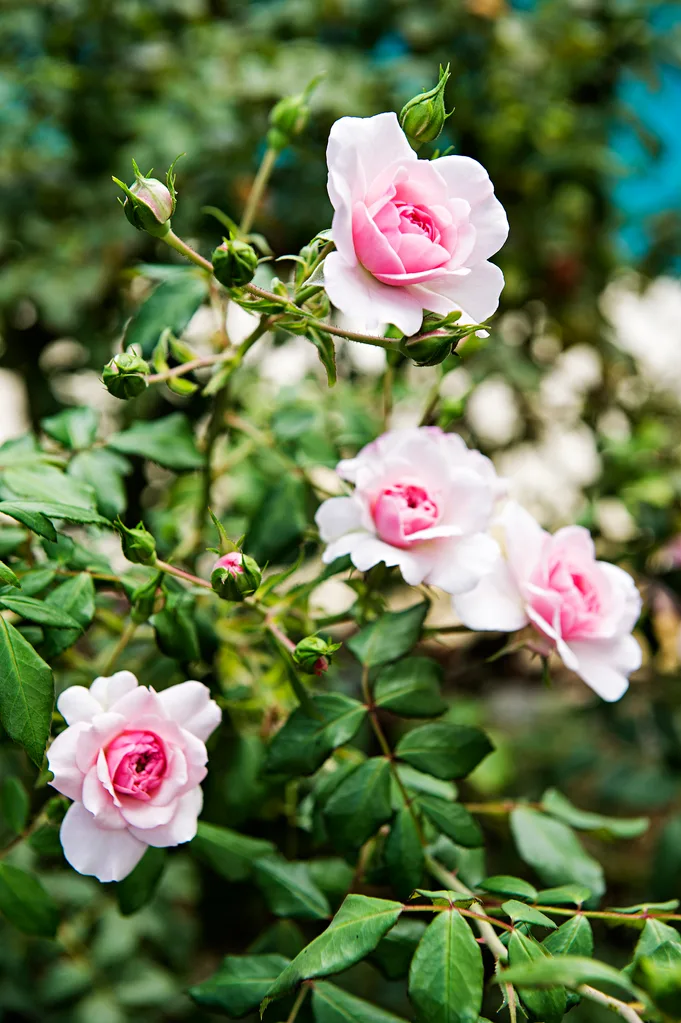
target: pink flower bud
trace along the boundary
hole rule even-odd
[[[216,562],[213,570],[220,568],[228,570],[233,575],[243,574],[243,557],[240,552],[235,551],[220,557]]]

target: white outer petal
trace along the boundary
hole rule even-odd
[[[602,641],[583,641],[570,643],[569,647],[577,663],[574,670],[604,701],[611,702],[619,700],[625,693],[629,685],[628,676],[640,667],[642,657],[640,647],[633,636],[629,635],[614,640]]]
[[[474,631],[491,631],[512,632],[524,627],[528,622],[520,592],[505,561],[500,559],[491,573],[483,577],[474,590],[454,596],[453,603],[455,612],[464,625]]]
[[[332,252],[325,259],[325,287],[330,301],[352,321],[361,322],[366,332],[375,332],[385,323],[392,323],[407,336],[414,334],[420,329],[423,317],[423,304],[419,296],[406,287],[394,287],[382,284],[360,265],[350,265],[339,252]]]
[[[57,700],[57,708],[70,726],[78,721],[89,722],[95,714],[101,714],[105,709],[87,688],[82,686],[72,686],[61,693]]]
[[[60,838],[65,857],[72,867],[81,874],[94,876],[102,882],[120,881],[132,871],[146,851],[147,845],[132,835],[128,829],[114,830],[98,827],[94,817],[78,802],[74,802],[68,810],[61,825]]]
[[[432,293],[439,306],[433,305],[424,300],[425,307],[441,313],[441,298],[446,299],[450,304],[450,309],[460,309],[463,314],[461,322],[479,323],[492,315],[498,307],[500,295],[504,285],[503,273],[495,264],[485,261],[472,266],[468,274],[450,274],[445,277],[433,280],[422,286],[421,291]]]
[[[76,722],[58,735],[52,742],[47,753],[49,770],[55,775],[51,784],[55,789],[73,800],[80,800],[81,796],[84,777],[84,772],[77,764],[77,751],[78,741],[83,732],[89,730],[86,722]]]
[[[197,820],[203,806],[203,794],[201,788],[197,786],[177,800],[175,814],[169,823],[143,831],[136,828],[130,828],[131,834],[147,844],[157,847],[175,846],[190,841],[195,837],[197,829]]]
[[[445,181],[450,196],[464,199],[473,207],[477,206],[493,194],[493,185],[485,168],[477,161],[469,157],[456,155],[450,155],[439,158],[431,163]]]
[[[438,587],[450,594],[461,594],[473,590],[482,578],[489,574],[500,560],[500,553],[498,545],[495,540],[485,533],[473,533],[444,544],[438,550],[433,567],[424,580],[429,584]]]
[[[107,710],[125,694],[135,689],[138,685],[138,680],[132,672],[125,670],[108,677],[97,677],[93,682],[89,690],[91,694],[101,705],[103,709]]]
[[[315,516],[315,521],[319,529],[321,538],[324,542],[328,543],[338,539],[346,534],[360,529],[362,525],[362,519],[361,508],[357,501],[350,497],[333,497],[323,502],[318,509]]]
[[[530,577],[540,556],[545,543],[550,536],[539,524],[528,511],[516,502],[508,501],[504,506],[497,520],[504,530],[506,554],[510,570],[517,582],[521,584]]]
[[[158,700],[169,718],[200,739],[205,742],[222,721],[222,711],[211,697],[210,690],[203,684],[197,681],[191,680],[170,687],[157,694]]]

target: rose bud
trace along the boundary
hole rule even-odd
[[[410,100],[402,109],[399,116],[400,125],[409,139],[418,145],[436,140],[442,131],[447,115],[444,103],[444,90],[450,75],[449,64],[446,69],[440,68],[440,75],[438,84],[431,90],[420,94]]]
[[[451,334],[432,333],[427,335],[417,336],[411,339],[404,339],[398,347],[401,353],[411,359],[419,366],[433,366],[441,363],[452,353],[453,339]]]
[[[170,219],[174,212],[176,204],[176,195],[174,185],[173,163],[167,174],[165,184],[157,179],[143,176],[134,160],[135,182],[129,187],[114,176],[113,181],[126,193],[126,199],[122,203],[127,220],[137,229],[145,231],[157,237],[164,237],[170,229]]]
[[[342,645],[338,643],[330,643],[319,636],[313,635],[305,638],[298,643],[292,655],[294,661],[300,668],[309,673],[313,673],[320,677],[329,667],[329,657]]]
[[[213,251],[212,257],[214,277],[227,288],[244,286],[252,281],[258,265],[258,257],[254,249],[246,242],[236,239],[229,240],[225,239],[221,245]]]
[[[241,601],[246,597],[254,593],[260,585],[262,578],[261,570],[254,559],[237,551],[233,551],[222,556],[217,560],[211,574],[211,584],[214,590],[224,599],[232,601]]]
[[[124,400],[135,397],[142,393],[148,386],[146,376],[149,372],[149,365],[133,349],[115,355],[104,368],[102,375],[102,381],[109,392],[116,397]]]
[[[154,537],[144,526],[141,521],[136,528],[127,528],[119,518],[114,524],[121,538],[123,553],[128,560],[134,563],[146,565],[154,564],[156,560],[156,550]]]

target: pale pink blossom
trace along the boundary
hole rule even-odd
[[[473,588],[499,557],[498,545],[486,532],[497,500],[505,490],[489,459],[477,451],[469,450],[460,436],[429,427],[390,431],[362,449],[355,458],[339,462],[338,474],[356,486],[351,496],[330,498],[319,507],[316,518],[322,540],[327,544],[323,557],[325,564],[347,554],[356,568],[364,572],[380,562],[400,568],[404,580],[411,585],[427,583],[457,594]]]
[[[213,570],[220,568],[224,568],[234,576],[243,574],[244,570],[243,565],[243,555],[238,551],[234,551],[221,556],[215,563]]]
[[[97,677],[89,689],[76,685],[62,692],[56,705],[69,726],[55,738],[47,754],[54,788],[74,801],[62,822],[60,837],[66,859],[79,873],[96,876],[101,882],[119,881],[132,871],[149,846],[166,847],[190,841],[194,837],[202,804],[201,782],[206,775],[207,754],[205,741],[221,721],[221,711],[204,685],[191,680],[156,693],[152,688],[141,686],[130,671],[120,671],[110,677]]]
[[[454,607],[463,624],[474,630],[514,631],[530,625],[536,630],[541,644],[555,649],[567,667],[575,672],[604,700],[617,701],[628,688],[628,676],[641,665],[641,650],[631,632],[640,614],[641,598],[632,577],[620,568],[596,559],[593,542],[587,529],[576,526],[562,528],[552,535],[542,529],[529,513],[514,502],[509,502],[499,517],[506,557],[471,592],[455,597]]]
[[[393,113],[384,113],[369,118],[343,117],[332,126],[327,151],[328,191],[334,210],[331,236],[337,249],[324,260],[324,283],[333,305],[355,321],[374,331],[382,324],[392,323],[407,336],[418,332],[424,309],[443,315],[461,309],[465,323],[484,321],[496,310],[504,281],[501,270],[487,259],[502,247],[508,233],[507,218],[485,169],[472,158],[450,155],[431,161],[418,159]]]

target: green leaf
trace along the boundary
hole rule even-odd
[[[56,569],[50,566],[47,567],[32,569],[23,574],[20,581],[21,591],[21,595],[32,597],[40,593],[53,582],[56,577]]]
[[[0,583],[14,587],[20,587],[19,580],[14,572],[6,565],[2,562],[0,562]]]
[[[421,884],[424,870],[424,852],[412,813],[407,807],[403,807],[394,818],[385,846],[384,856],[391,883],[398,896],[406,898]]]
[[[20,615],[25,619],[56,628],[66,628],[80,630],[78,622],[65,611],[58,607],[30,597],[0,595],[0,607],[4,607]]]
[[[681,936],[675,928],[659,920],[650,919],[646,921],[634,951],[633,962],[636,963],[641,957],[653,955],[660,946],[666,943],[675,943],[681,946]]]
[[[53,466],[45,465],[35,468],[18,468],[6,470],[3,475],[3,483],[20,501],[31,501],[40,505],[44,503],[51,505],[56,500],[59,505],[92,510],[94,506],[94,493],[88,485],[66,474]],[[52,514],[46,509],[42,509],[50,518]]]
[[[483,966],[481,950],[465,920],[455,909],[441,911],[427,928],[414,955],[409,976],[409,994],[416,1010],[417,1019],[423,1023],[477,1023],[482,1006],[483,986]]]
[[[394,980],[407,976],[412,958],[416,948],[424,933],[427,924],[419,920],[402,917],[384,937],[371,955],[371,961],[375,963],[387,979]]]
[[[269,562],[277,563],[296,552],[301,543],[308,525],[308,516],[306,503],[307,490],[302,480],[288,474],[266,490],[258,507],[250,522],[244,542],[244,550],[261,564]]]
[[[592,896],[591,890],[582,885],[568,884],[552,888],[542,890],[536,893],[533,901],[545,905],[560,905],[571,903],[580,906]]]
[[[68,468],[68,474],[84,481],[94,490],[98,511],[110,521],[123,514],[126,508],[127,500],[123,477],[132,471],[132,467],[128,460],[116,452],[104,448],[80,452],[71,459]]]
[[[46,629],[43,645],[41,649],[46,658],[54,658],[74,644],[93,620],[95,609],[95,587],[91,575],[85,571],[64,582],[49,593],[45,601],[47,605],[58,607],[69,614],[76,622],[78,627],[74,629]]]
[[[672,912],[678,908],[680,903],[678,899],[674,899],[661,902],[647,902],[625,907],[607,907],[612,911],[627,915],[631,915],[649,911]]]
[[[149,846],[142,858],[130,874],[123,880],[116,884],[116,895],[120,912],[125,916],[134,914],[146,905],[154,895],[163,873],[167,858],[167,849]]]
[[[615,988],[620,995],[631,998],[636,994],[633,984],[624,973],[600,961],[581,956],[561,955],[553,958],[534,940],[515,930],[509,944],[511,968],[498,974],[496,978],[496,983],[511,983],[525,989],[520,991],[521,998],[534,1014],[550,1023],[547,1008],[534,1009],[530,1003],[534,998],[528,999],[526,993],[532,986],[538,989],[537,994],[543,989],[559,991],[563,988],[575,989],[584,984]],[[556,1013],[559,1005],[563,1005],[560,1011],[564,1012],[564,991],[561,999],[556,997]],[[561,1015],[552,1015],[552,1019],[561,1020]],[[517,952],[521,944],[523,951]]]
[[[655,1005],[669,1019],[678,1020],[681,1016],[681,954],[675,945],[664,945],[651,957],[643,957],[636,965],[634,976],[637,984],[650,994]]]
[[[271,911],[279,916],[316,920],[330,918],[331,908],[326,897],[312,880],[307,863],[303,862],[289,862],[281,858],[261,858],[255,865],[255,878],[266,898]]]
[[[124,339],[124,346],[139,345],[143,358],[150,358],[162,332],[168,328],[175,336],[180,336],[208,294],[208,282],[206,275],[197,270],[182,268],[182,272],[171,276],[158,285],[137,311],[126,328]]]
[[[327,373],[327,379],[329,387],[333,387],[336,382],[337,376],[334,340],[330,335],[309,326],[306,331],[306,335],[310,341],[314,344],[317,349],[319,358]]]
[[[420,771],[405,764],[397,764],[397,773],[404,786],[411,792],[430,796],[450,802],[456,800],[458,792],[457,787],[453,782],[442,780]]]
[[[24,507],[28,502],[19,502],[1,501],[0,506],[0,512],[16,520],[36,534],[54,542],[57,538],[57,533],[52,523],[42,512],[33,510],[32,502],[30,508]]]
[[[374,622],[362,629],[345,644],[361,663],[369,667],[375,667],[395,661],[410,651],[419,639],[422,627],[430,607],[430,601],[425,601],[400,612],[389,612],[384,614]]]
[[[312,1007],[316,1023],[407,1023],[403,1019],[347,992],[330,982],[322,981],[314,984],[312,998]]]
[[[508,897],[519,898],[531,901],[538,901],[536,888],[532,885],[523,879],[507,875],[495,875],[484,880],[477,886],[483,890],[494,894]]]
[[[26,826],[30,805],[29,797],[20,779],[10,774],[4,779],[0,793],[0,808],[2,812],[2,816],[9,828],[17,835],[22,833]]]
[[[54,688],[52,671],[20,633],[0,615],[0,719],[9,736],[25,748],[29,756],[37,766],[41,766],[50,732],[52,712],[54,703]]]
[[[266,955],[227,956],[215,974],[201,983],[190,988],[189,993],[194,1002],[202,1008],[223,1013],[231,1018],[240,1018],[256,1010],[276,979],[289,964],[290,960],[281,955],[270,954]]]
[[[333,843],[341,850],[350,850],[358,848],[369,838],[373,836],[381,825],[391,818],[392,812],[390,793],[390,765],[387,759],[379,756],[368,760],[359,766],[339,784],[327,802],[324,811],[324,818]]]
[[[156,420],[135,422],[130,428],[109,438],[108,447],[123,454],[141,456],[175,471],[198,469],[203,465],[204,457],[197,449],[191,424],[184,414],[177,412]]]
[[[99,423],[99,413],[93,408],[86,406],[65,409],[56,415],[40,420],[43,431],[66,447],[72,450],[77,450],[89,447],[94,443]]]
[[[544,1023],[561,1023],[567,1006],[567,993],[564,988],[562,980],[552,977],[549,984],[541,985],[547,990],[536,990],[531,987],[524,987],[529,976],[533,976],[533,971],[541,971],[545,966],[552,967],[555,962],[563,961],[565,957],[554,961],[547,950],[533,938],[516,929],[512,934],[508,945],[510,969],[496,974],[495,983],[519,984],[518,995],[533,1019],[540,1020]]]
[[[402,910],[402,903],[352,894],[347,896],[328,928],[305,948],[282,973],[272,986],[262,1004],[262,1010],[272,1000],[283,997],[304,980],[332,975],[343,971],[366,957],[396,922]]]
[[[23,932],[27,934],[50,938],[55,936],[59,920],[59,910],[51,897],[36,877],[4,862],[0,862],[0,911],[9,922]]]
[[[534,868],[544,883],[558,885],[573,882],[584,885],[597,897],[603,894],[605,887],[602,866],[585,851],[574,833],[567,825],[529,807],[520,807],[513,810],[510,817],[512,831],[518,852],[524,861]]]
[[[608,837],[623,839],[630,839],[640,836],[649,828],[649,819],[645,817],[631,818],[614,818],[578,809],[563,795],[556,788],[549,788],[542,797],[541,806],[543,810],[565,823],[579,830],[597,831]]]
[[[273,773],[284,773],[293,775],[314,773],[323,763],[334,749],[348,742],[356,733],[367,713],[366,707],[358,701],[339,693],[327,693],[314,696],[310,704],[319,717],[312,717],[301,707],[294,710],[282,728],[277,732],[269,746],[267,754],[266,769]]]
[[[231,881],[238,882],[245,880],[252,876],[256,860],[277,853],[273,843],[241,834],[228,828],[199,821],[196,837],[191,842],[192,849],[200,854],[217,872]]]
[[[537,909],[516,900],[510,900],[503,903],[501,908],[512,920],[514,924],[518,922],[523,922],[533,925],[542,926],[551,929],[555,929],[557,925],[547,916]]]
[[[411,897],[414,898],[418,895],[430,900],[432,904],[448,906],[463,905],[467,907],[475,901],[475,896],[462,895],[451,890],[433,890],[418,888]]]
[[[458,844],[470,848],[482,846],[484,842],[482,831],[473,817],[462,804],[448,801],[428,796],[419,796],[417,805],[422,809],[426,816],[437,829]]]
[[[577,915],[568,920],[546,937],[542,943],[544,947],[552,956],[567,955],[590,957],[593,955],[593,934],[590,922],[585,916]]]
[[[417,727],[403,736],[398,743],[395,752],[396,756],[418,769],[445,780],[461,778],[467,775],[494,749],[487,736],[481,730],[469,726],[440,722]]]
[[[443,672],[442,668],[436,661],[426,657],[408,657],[394,664],[384,667],[378,674],[374,688],[374,700],[377,706],[407,717],[432,717],[444,712],[448,706],[441,696],[441,688]]]
[[[111,523],[93,510],[84,507],[64,504],[54,501],[15,500],[11,502],[0,502],[0,511],[21,522],[29,528],[52,542],[56,542],[56,533],[50,519],[65,520],[85,524],[93,524],[111,528]]]

